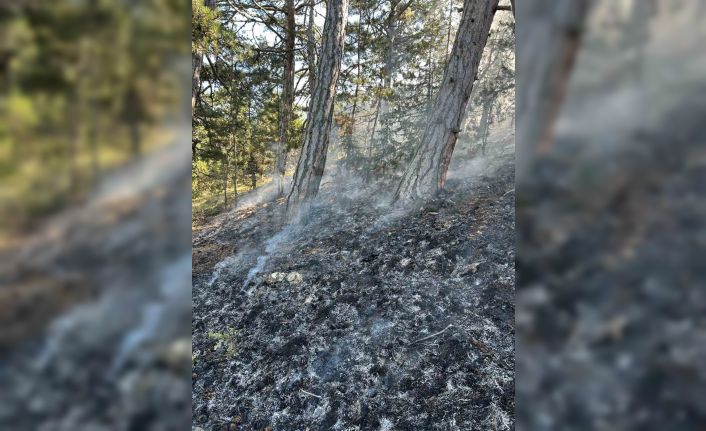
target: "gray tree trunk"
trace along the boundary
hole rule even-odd
[[[438,91],[431,114],[419,145],[412,160],[403,176],[393,199],[406,201],[432,195],[444,185],[449,164],[461,127],[473,86],[474,81],[499,0],[465,0],[463,14],[441,85]]]
[[[228,195],[227,190],[228,186],[229,164],[229,156],[226,149],[224,161],[223,180],[223,184],[224,206],[224,210],[228,210]]]
[[[368,183],[371,179],[373,172],[374,167],[373,162],[373,156],[372,158],[374,143],[374,138],[378,122],[379,115],[381,109],[382,97],[378,96],[377,100],[376,105],[372,129],[367,146],[367,153],[366,164],[367,166],[365,178],[365,182]]]
[[[309,8],[309,14],[306,33],[307,39],[307,61],[309,80],[309,86],[312,96],[316,85],[316,42],[313,29],[314,23],[314,5],[312,4]]]
[[[232,181],[234,189],[234,194],[233,200],[234,204],[237,203],[239,198],[238,193],[238,149],[237,142],[234,138],[233,134],[231,132],[230,138],[233,155],[233,176]]]
[[[360,38],[362,27],[362,12],[361,10],[358,26],[358,34],[356,43],[357,45],[357,62],[356,66],[357,70],[355,87],[353,97],[353,103],[349,121],[346,127],[344,139],[346,150],[346,157],[350,157],[350,153],[352,152],[354,144],[353,136],[355,128],[359,94],[361,79],[360,81],[361,73],[361,42]]]
[[[385,21],[386,48],[382,73],[383,83],[383,94],[380,105],[381,135],[380,140],[381,148],[387,148],[392,139],[391,124],[392,120],[389,115],[390,107],[390,102],[394,93],[394,82],[393,77],[397,67],[397,39],[398,27],[397,25],[399,0],[391,0],[390,11]]]
[[[516,103],[517,135],[517,173],[518,183],[523,180],[536,154],[547,150],[553,141],[554,127],[580,45],[583,27],[593,0],[525,0],[520,3],[518,13],[521,17],[516,28],[517,36],[517,92]]]
[[[200,87],[200,77],[202,66],[202,54],[199,50],[195,50],[192,54],[192,95],[191,102],[192,116],[193,116]]]
[[[191,103],[192,115],[193,115],[200,89],[201,81],[200,76],[203,63],[203,51],[199,48],[194,48],[192,51],[192,94]],[[215,8],[215,0],[204,0],[204,5],[211,9]]]
[[[315,88],[309,105],[307,126],[304,141],[292,183],[292,187],[287,199],[287,212],[290,217],[300,208],[303,203],[316,196],[324,172],[334,108],[334,102],[343,51],[348,0],[329,0],[326,15],[323,33],[322,45]]]
[[[487,138],[489,126],[489,119],[492,108],[492,102],[490,98],[487,98],[484,102],[483,109],[480,121],[479,132],[479,136],[481,143],[481,154],[486,156]]]
[[[277,196],[283,195],[284,191],[284,180],[286,164],[286,148],[292,115],[292,106],[294,102],[294,77],[295,58],[294,54],[296,33],[294,0],[287,0],[285,10],[286,15],[285,42],[283,88],[280,103],[279,141],[276,147],[276,152],[274,171],[274,179],[277,190]]]

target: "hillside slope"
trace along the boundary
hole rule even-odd
[[[319,202],[301,224],[281,226],[282,201],[230,212],[194,231],[193,264],[193,422],[206,429],[291,430],[368,429],[427,430],[512,429],[514,422],[514,167],[510,156],[495,159],[494,167],[449,183],[448,191],[420,207],[404,212],[390,210],[379,196],[355,192],[355,185],[339,188],[323,187]]]

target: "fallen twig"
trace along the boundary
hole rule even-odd
[[[438,332],[425,337],[414,341],[409,344],[414,344],[420,342],[425,341],[434,337],[438,336],[442,334],[448,329],[454,325],[450,324],[447,327],[442,330]]]
[[[309,395],[319,399],[322,399],[322,397],[318,395],[312,393],[302,389],[300,389],[301,392],[307,395]]]

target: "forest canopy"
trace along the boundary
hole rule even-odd
[[[327,10],[327,2],[296,0],[227,0],[192,0],[193,13],[192,32],[193,79],[192,84],[193,134],[192,138],[194,215],[198,218],[230,207],[244,193],[272,183],[276,197],[290,192],[285,180],[294,174],[307,129],[311,96],[315,92],[318,69],[321,61]],[[463,14],[463,1],[431,0],[358,0],[347,3],[340,71],[334,83],[336,103],[333,107],[326,172],[351,175],[368,184],[379,183],[393,187],[398,183],[422,138],[446,69]],[[486,154],[489,130],[500,123],[514,121],[514,20],[508,3],[495,16],[478,70],[470,101],[464,117],[455,152],[471,157]]]

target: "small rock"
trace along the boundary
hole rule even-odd
[[[270,274],[266,280],[267,284],[275,284],[279,282],[281,282],[285,280],[287,276],[287,274],[283,272],[274,272]]]
[[[407,267],[412,261],[413,260],[409,258],[405,258],[400,261],[400,266],[403,268]]]
[[[303,275],[297,272],[290,272],[286,277],[286,279],[289,283],[294,284],[298,284],[302,282],[303,280]]]

